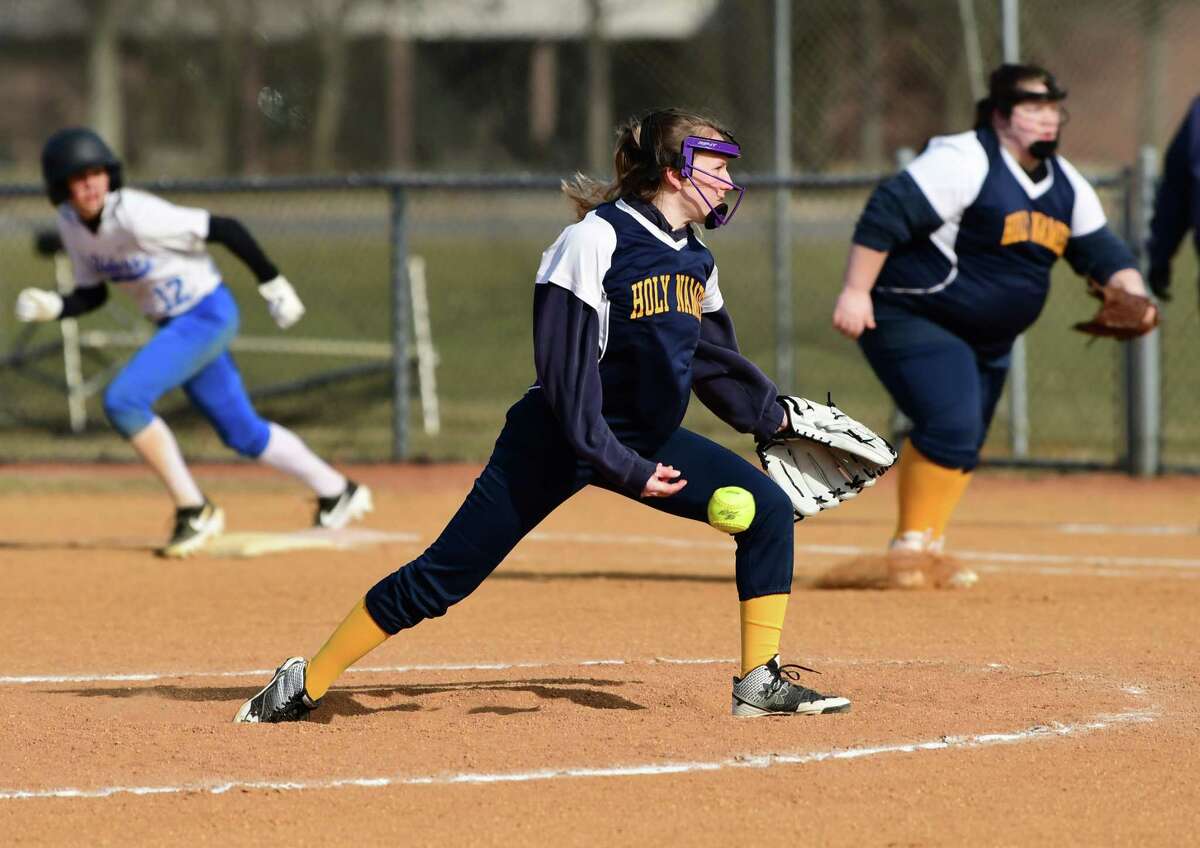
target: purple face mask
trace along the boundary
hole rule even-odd
[[[732,159],[740,157],[740,146],[733,142],[697,136],[689,136],[684,139],[681,150],[683,162],[680,174],[690,182],[710,210],[705,221],[705,229],[714,229],[729,223],[745,194],[744,188],[726,179],[717,176],[694,165],[694,156],[696,151],[715,154]],[[731,211],[725,202],[713,206],[701,186],[696,183],[692,176],[695,171],[739,193]]]

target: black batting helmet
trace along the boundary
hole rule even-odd
[[[110,190],[116,190],[122,186],[122,163],[98,134],[88,128],[67,128],[54,133],[45,144],[42,154],[42,170],[47,193],[52,204],[56,206],[69,198],[67,181],[70,176],[91,167],[102,167],[107,170],[110,180]]]

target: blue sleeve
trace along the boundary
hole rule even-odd
[[[1068,240],[1064,256],[1073,269],[1082,276],[1094,278],[1098,283],[1104,284],[1114,272],[1125,269],[1137,269],[1137,263],[1131,249],[1107,227],[1103,227],[1084,236],[1073,237]]]
[[[878,186],[872,194],[857,223],[853,236],[853,243],[880,251],[887,252],[935,231],[944,223],[911,175],[901,172]]]
[[[740,354],[731,317],[723,306],[719,311],[704,314],[701,323],[701,337],[693,361],[693,390],[704,405],[738,432],[751,433],[760,441],[768,438],[778,429],[785,412],[777,401],[778,389],[758,367]]]
[[[1189,228],[1198,224],[1189,219],[1193,191],[1192,160],[1193,154],[1200,158],[1200,98],[1196,99],[1167,150],[1156,196],[1147,247],[1151,268],[1167,270],[1182,239]]]
[[[568,441],[578,455],[621,491],[637,498],[656,469],[656,463],[643,458],[618,440],[602,415],[603,395],[598,363],[599,341],[599,317],[593,309],[569,291],[555,284],[542,284],[535,287],[534,310],[534,358],[539,384]]]

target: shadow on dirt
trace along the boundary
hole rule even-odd
[[[643,710],[644,706],[605,689],[630,685],[637,682],[595,678],[566,677],[537,679],[465,681],[460,683],[347,686],[333,688],[322,700],[321,707],[308,718],[315,723],[327,723],[336,716],[364,716],[378,713],[465,708],[466,714],[492,714],[505,716],[539,711],[542,707],[517,707],[487,703],[465,704],[463,695],[480,694],[482,700],[490,700],[484,693],[526,693],[547,701],[566,701],[580,707],[605,710]],[[133,686],[43,690],[48,693],[85,698],[126,698],[155,697],[184,702],[240,702],[253,696],[259,689],[243,686],[221,687],[188,686],[179,684],[161,684],[150,686]],[[442,695],[452,695],[448,702]]]
[[[623,580],[641,582],[723,584],[735,583],[735,578],[731,571],[729,575],[712,574],[694,574],[675,572],[671,573],[611,570],[605,571],[547,571],[507,570],[502,567],[487,577],[491,581],[501,581],[506,580],[536,582],[549,582],[563,580]]]
[[[37,552],[73,550],[116,551],[133,551],[154,552],[162,546],[142,540],[126,538],[114,538],[106,539],[61,540],[0,540],[0,550],[26,551]]]

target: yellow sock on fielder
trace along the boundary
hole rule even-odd
[[[936,540],[944,536],[945,529],[971,478],[970,472],[938,465],[921,454],[910,441],[902,449],[899,465],[899,515],[896,536],[911,531],[923,533],[930,532],[931,538]]]
[[[751,670],[764,664],[778,653],[782,630],[789,596],[784,593],[753,598],[740,603],[741,635],[741,675],[745,676]]]
[[[311,700],[316,700],[322,697],[334,681],[350,666],[386,640],[388,636],[375,622],[366,609],[365,598],[360,600],[335,630],[324,645],[308,664],[305,679],[305,690]]]

